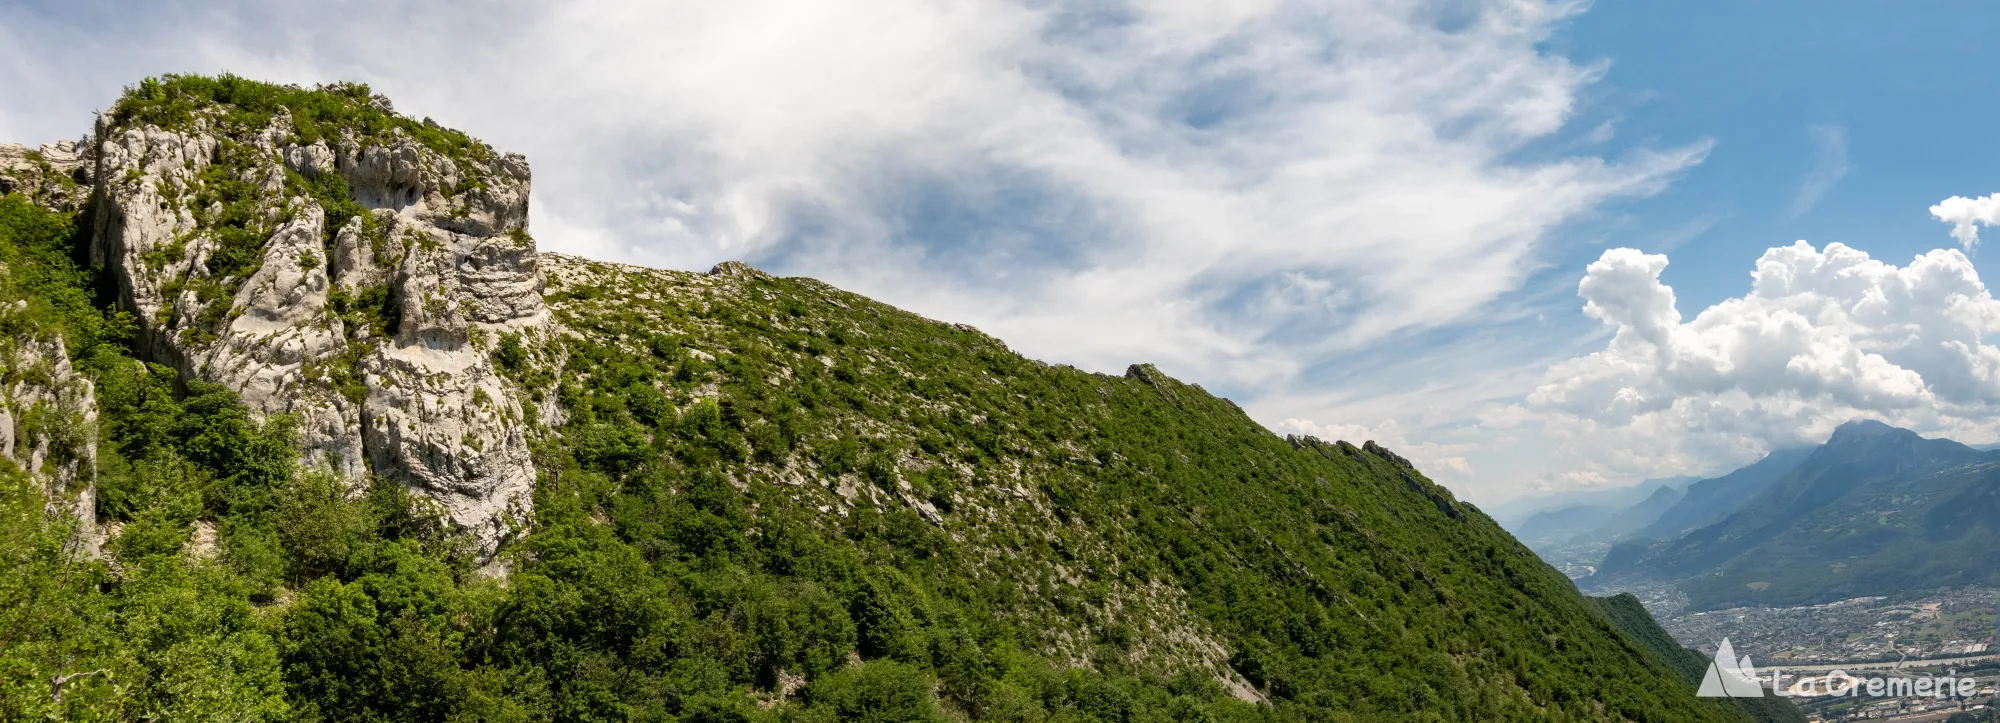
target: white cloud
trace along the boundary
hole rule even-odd
[[[1475,473],[1465,454],[1476,449],[1477,445],[1466,443],[1442,443],[1434,441],[1413,439],[1412,435],[1423,437],[1421,431],[1411,429],[1391,418],[1372,425],[1335,423],[1321,424],[1308,419],[1292,418],[1277,424],[1279,433],[1307,435],[1326,440],[1347,440],[1356,445],[1373,441],[1409,459],[1429,477],[1448,484],[1472,479]]]
[[[1814,165],[1802,180],[1794,198],[1791,210],[1794,215],[1800,215],[1812,209],[1826,193],[1850,171],[1848,156],[1846,131],[1843,127],[1815,125],[1806,128],[1817,149],[1817,157]]]
[[[1651,193],[1706,152],[1706,143],[1603,157],[1529,151],[1566,128],[1582,91],[1606,70],[1545,52],[1541,42],[1581,4],[1532,0],[1414,3],[1386,0],[1096,3],[752,0],[724,3],[603,0],[436,5],[360,0],[335,11],[287,3],[145,4],[102,15],[67,6],[0,9],[0,28],[18,28],[0,62],[35,88],[94,88],[85,99],[106,106],[119,85],[157,71],[222,71],[299,82],[351,77],[391,94],[401,106],[528,154],[537,173],[533,222],[544,247],[602,258],[694,269],[731,257],[822,279],[934,316],[976,324],[1035,356],[1108,371],[1142,359],[1214,386],[1273,391],[1321,358],[1407,332],[1476,321],[1536,270],[1549,232],[1618,198]],[[90,101],[0,87],[0,128],[12,133],[82,130]],[[1575,130],[1603,144],[1611,126]]]
[[[1899,268],[1835,242],[1819,250],[1802,241],[1769,250],[1758,260],[1750,293],[1713,305],[1684,323],[1672,290],[1658,280],[1668,258],[1628,249],[1610,249],[1589,266],[1578,288],[1588,314],[1616,331],[1603,350],[1554,364],[1524,403],[1494,417],[1513,425],[1527,420],[1560,446],[1548,461],[1548,474],[1572,485],[1726,469],[1776,447],[1819,442],[1841,422],[1863,417],[1974,443],[1994,439],[2000,403],[2000,348],[1988,342],[2000,328],[2000,308],[1964,253],[1936,249]]]
[[[1951,235],[1968,252],[1973,250],[1978,242],[1978,226],[1983,225],[1987,226],[2000,225],[2000,194],[1992,194],[1984,197],[1968,198],[1953,196],[1929,208],[1930,213],[1941,221],[1953,224]]]

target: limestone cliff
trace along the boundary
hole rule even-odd
[[[1026,359],[974,328],[934,321],[816,282],[725,263],[702,275],[538,254],[526,228],[528,166],[455,131],[401,115],[359,85],[294,88],[225,76],[152,78],[131,86],[82,144],[0,149],[0,236],[0,479],[0,631],[0,671],[0,720],[166,719],[545,720],[564,718],[895,720],[1741,720],[1741,715],[1704,700],[1670,664],[1631,639],[1658,630],[1600,609],[1486,516],[1383,447],[1277,437],[1231,403],[1144,364],[1112,376]],[[54,547],[99,514],[115,541],[97,561]],[[493,554],[482,562],[397,484],[434,499]],[[323,476],[289,468],[295,454],[358,483],[347,499]],[[472,579],[500,564],[517,565],[516,584],[496,587]]]
[[[128,100],[98,120],[95,149],[92,263],[112,270],[120,306],[137,317],[139,355],[176,368],[185,376],[226,384],[259,413],[294,415],[308,464],[329,466],[356,482],[372,473],[405,482],[440,502],[454,521],[476,532],[489,552],[528,503],[535,475],[522,425],[518,393],[493,372],[487,348],[495,334],[539,325],[545,320],[534,243],[526,232],[530,170],[520,155],[498,155],[477,142],[438,143],[435,128],[393,114],[385,102],[341,87],[299,92],[338,111],[299,119],[287,105],[261,115],[238,104],[208,104],[173,113]]]
[[[86,138],[82,143],[64,140],[32,149],[16,144],[0,143],[0,195],[19,193],[34,203],[63,212],[73,212],[81,208],[89,196],[91,163],[87,155],[91,142]]]
[[[29,319],[25,300],[0,307],[0,327],[10,332],[0,336],[0,459],[12,460],[41,485],[48,501],[48,513],[72,515],[78,525],[72,538],[85,551],[95,554],[99,541],[95,528],[96,408],[92,383],[73,370],[61,338]]]

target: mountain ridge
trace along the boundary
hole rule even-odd
[[[1639,529],[1631,536],[1642,539],[1662,539],[1717,522],[1737,505],[1760,492],[1771,482],[1795,466],[1814,451],[1815,446],[1773,451],[1756,462],[1720,476],[1690,483],[1682,499],[1651,523]]]
[[[1988,475],[2000,458],[1947,439],[1931,439],[1871,419],[1841,424],[1830,437],[1782,474],[1770,475],[1773,466],[1789,460],[1776,454],[1732,474],[1739,490],[1765,477],[1764,488],[1709,524],[1675,537],[1618,545],[1608,552],[1597,574],[1581,583],[1596,588],[1630,577],[1679,580],[1697,610],[1743,604],[1790,605],[1896,591],[1911,584],[1925,589],[1991,580],[1970,571],[1989,570],[1978,542],[1992,524],[1976,513],[1989,508],[1988,497],[2000,493],[2000,478]],[[1886,550],[1894,560],[1879,558]]]
[[[388,101],[350,83],[310,90],[237,79],[170,76],[134,85],[81,148],[94,162],[92,199],[78,216],[16,194],[0,200],[1,291],[25,311],[0,320],[69,346],[6,356],[9,376],[42,385],[70,383],[33,370],[72,360],[99,420],[47,414],[52,405],[11,393],[4,408],[37,415],[24,438],[64,456],[57,467],[0,454],[0,627],[33,644],[0,648],[0,717],[457,720],[1370,720],[1734,720],[1738,710],[1693,696],[1692,686],[1623,631],[1647,622],[1611,617],[1479,511],[1382,446],[1273,435],[1232,404],[1141,364],[1116,377],[1028,360],[969,327],[939,323],[808,279],[777,278],[732,262],[701,273],[646,269],[537,252],[524,224],[528,166],[460,133],[395,115]]]

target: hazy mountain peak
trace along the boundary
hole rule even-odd
[[[1867,419],[1860,419],[1847,422],[1839,425],[1829,439],[1827,444],[1842,444],[1893,436],[1918,436],[1913,432],[1892,426],[1879,420]]]

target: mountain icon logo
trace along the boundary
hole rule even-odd
[[[1747,655],[1737,659],[1730,641],[1725,638],[1719,645],[1715,658],[1704,677],[1697,693],[1699,697],[1764,697],[1764,689],[1757,679],[1754,666]]]

